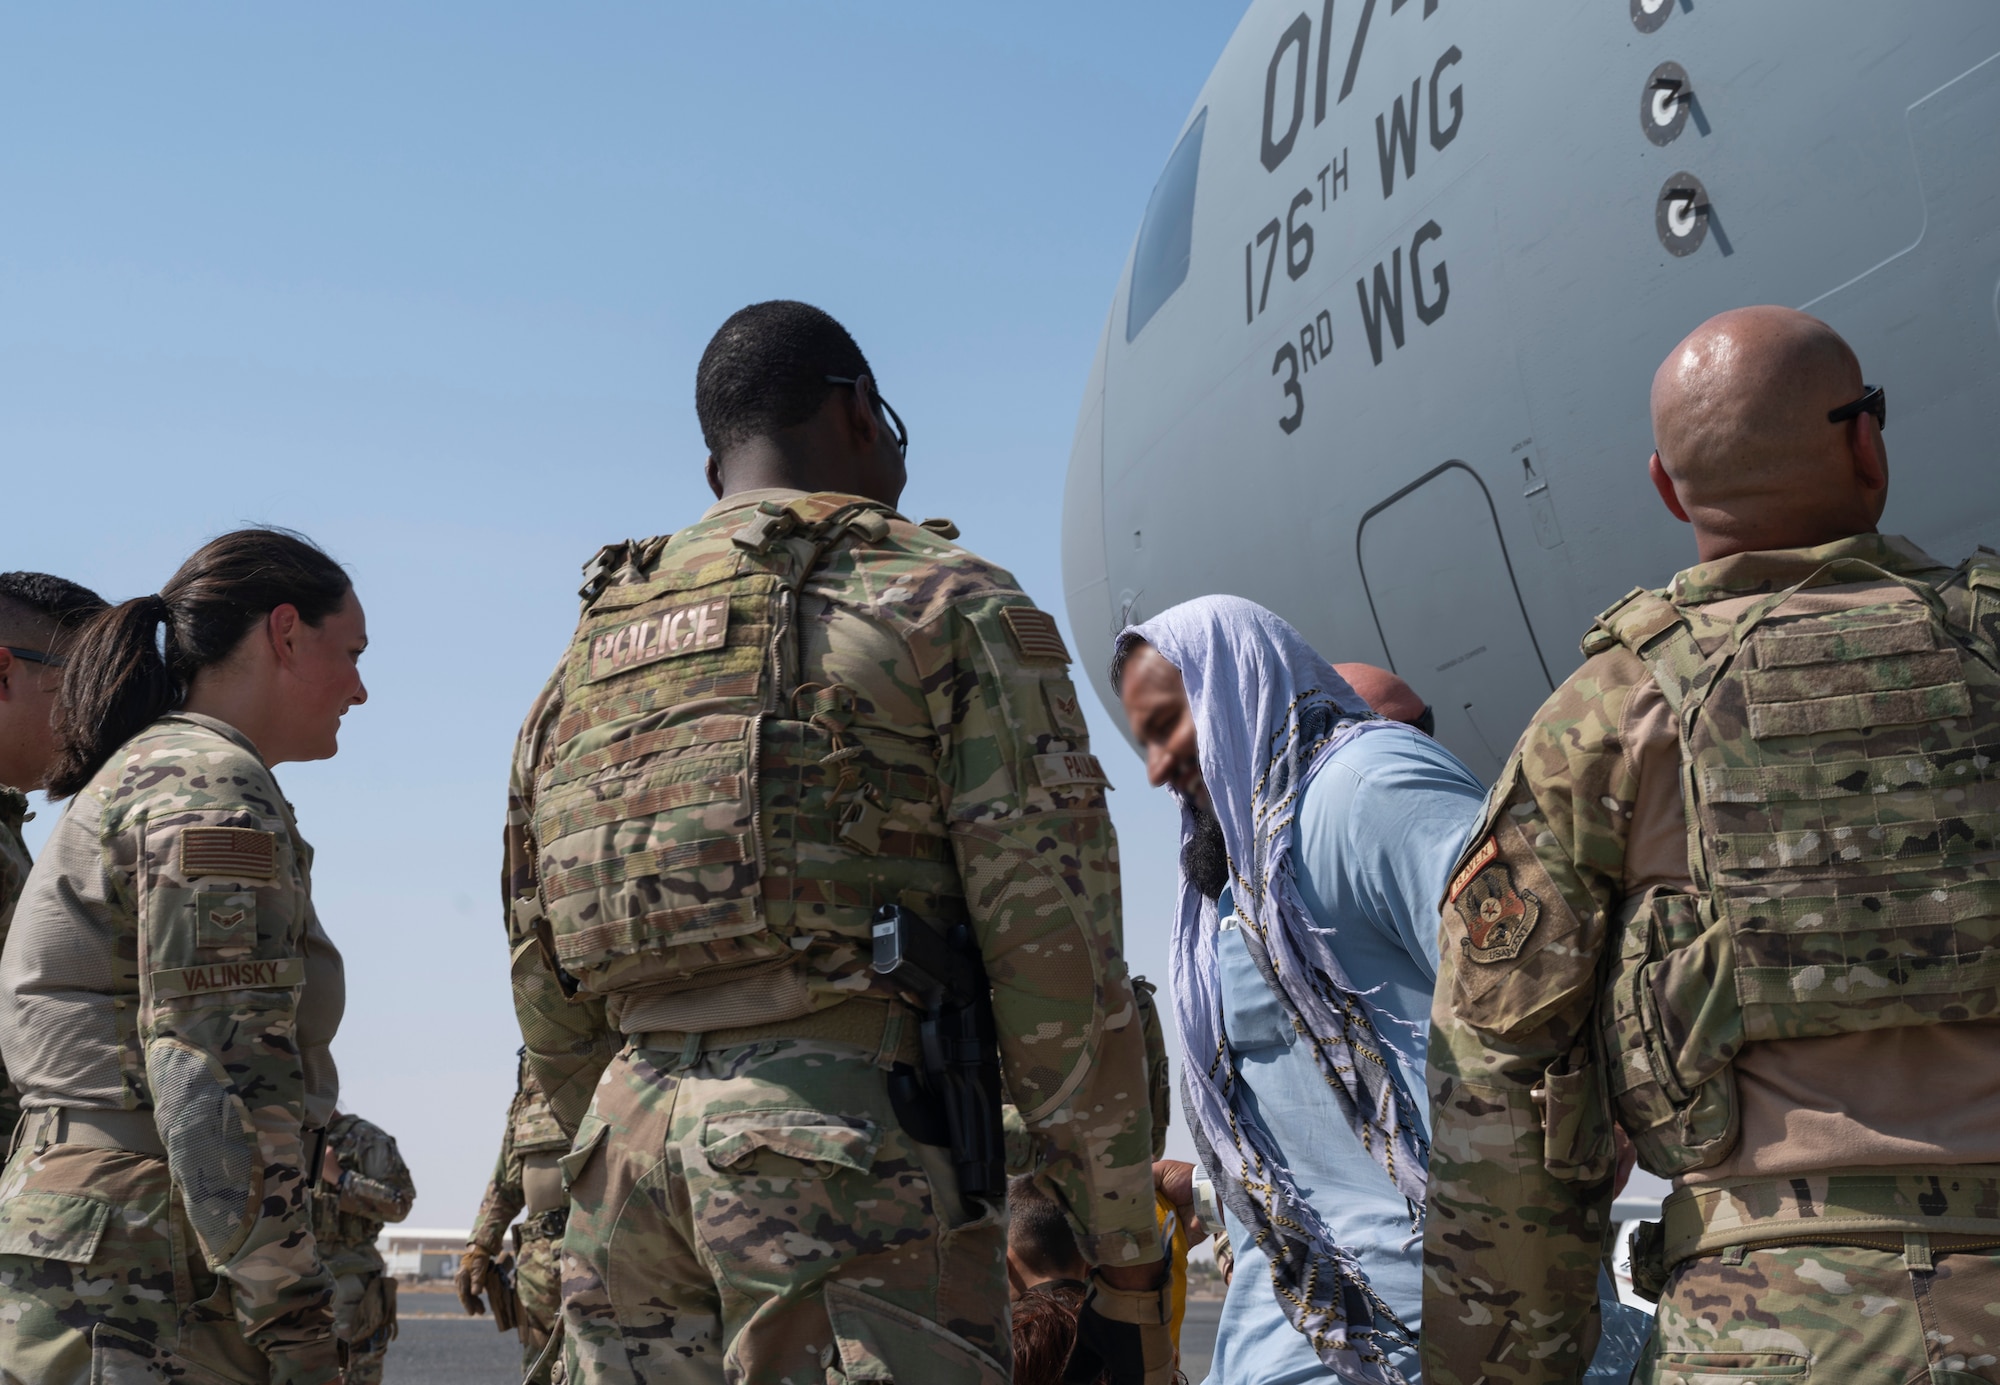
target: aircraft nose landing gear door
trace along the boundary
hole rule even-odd
[[[1364,586],[1390,665],[1434,708],[1437,738],[1490,783],[1497,776],[1520,733],[1554,686],[1528,621],[1490,496],[1478,475],[1462,462],[1451,460],[1367,511],[1360,523],[1356,542]]]

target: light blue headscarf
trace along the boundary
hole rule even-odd
[[[1384,1056],[1394,1051],[1376,1008],[1351,983],[1323,933],[1314,927],[1296,888],[1290,851],[1297,805],[1308,780],[1341,745],[1360,733],[1420,734],[1376,714],[1290,624],[1254,602],[1213,595],[1182,604],[1120,634],[1120,655],[1134,639],[1148,643],[1180,671],[1196,726],[1200,768],[1227,847],[1234,903],[1249,954],[1314,1055],[1333,1100],[1361,1143],[1416,1210],[1424,1203],[1428,1155],[1424,1126]],[[1230,1211],[1254,1231],[1269,1254],[1277,1299],[1326,1365],[1348,1380],[1376,1385],[1405,1385],[1387,1354],[1411,1338],[1297,1187],[1280,1149],[1241,1092],[1223,1031],[1216,905],[1201,895],[1182,872],[1169,981],[1184,1059],[1184,1105],[1205,1165]],[[1194,814],[1182,799],[1182,843],[1193,833]]]

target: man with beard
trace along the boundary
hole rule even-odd
[[[1112,676],[1155,785],[1170,787],[1184,808],[1181,889],[1172,954],[1172,1005],[1184,1053],[1218,1058],[1186,1065],[1185,1110],[1237,1258],[1215,1343],[1212,1380],[1414,1380],[1421,1299],[1421,1209],[1428,1149],[1423,1057],[1437,963],[1436,904],[1481,808],[1482,785],[1447,749],[1408,725],[1377,715],[1291,626],[1268,610],[1239,598],[1207,597],[1178,606],[1120,636]]]

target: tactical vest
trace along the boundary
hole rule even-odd
[[[900,738],[853,725],[855,689],[800,681],[797,618],[801,587],[840,546],[880,543],[890,530],[885,506],[813,495],[708,519],[677,535],[605,549],[591,570],[580,624],[562,675],[560,719],[540,749],[532,809],[541,902],[560,967],[590,993],[611,998],[610,1019],[625,1031],[764,1023],[805,1015],[869,987],[864,951],[874,905],[893,899],[945,925],[966,915],[948,839],[934,810],[910,815],[933,827],[903,831],[891,825],[899,804],[935,805],[942,797],[927,727]],[[656,1003],[660,997],[722,988],[729,999],[718,1008]]]
[[[1657,888],[1629,905],[1615,951],[1609,950],[1599,1015],[1611,1096],[1646,1169],[1666,1177],[1719,1162],[1739,1137],[1732,1062],[1743,1044],[2000,1016],[2000,769],[2000,660],[1993,650],[1990,607],[2000,590],[2000,560],[1974,561],[1944,591],[1855,559],[1834,559],[1794,587],[1758,599],[1731,622],[1670,602],[1667,593],[1637,590],[1604,614],[1583,646],[1588,655],[1621,643],[1645,663],[1677,721],[1692,893]],[[1865,603],[1828,610],[1826,600],[1784,604],[1809,586],[1893,582],[1902,592],[1865,594]]]

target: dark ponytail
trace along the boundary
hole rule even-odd
[[[68,797],[83,788],[121,745],[184,702],[196,672],[226,660],[272,609],[290,603],[308,625],[317,627],[344,602],[352,585],[342,567],[303,536],[272,529],[247,529],[215,538],[190,557],[158,593],[127,601],[96,616],[71,645],[55,715],[59,757],[46,785],[51,798]]]

